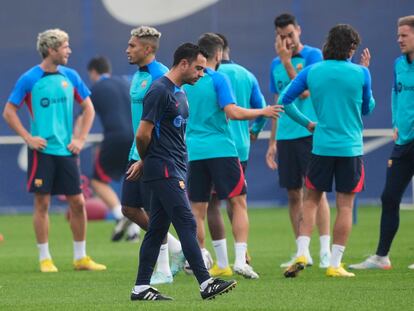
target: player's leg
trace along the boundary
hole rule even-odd
[[[330,210],[328,201],[325,193],[324,192],[319,203],[316,218],[316,224],[318,228],[319,233],[320,245],[320,257],[319,268],[328,268],[331,255],[330,248]]]

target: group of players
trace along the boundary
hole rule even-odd
[[[355,194],[364,188],[364,171],[362,157],[362,115],[370,114],[374,108],[369,69],[370,54],[366,48],[363,52],[360,65],[350,62],[360,42],[359,34],[349,25],[340,24],[330,30],[322,51],[300,43],[301,29],[293,15],[283,14],[275,18],[275,50],[278,55],[271,65],[271,90],[275,95],[275,105],[267,106],[256,79],[250,72],[230,60],[230,50],[226,38],[222,34],[204,33],[196,44],[186,43],[175,49],[173,66],[170,70],[155,59],[161,35],[155,28],[144,26],[133,29],[126,51],[129,63],[139,66],[130,86],[132,127],[136,137],[130,150],[128,167],[124,176],[121,201],[106,186],[113,174],[105,169],[108,158],[101,151],[117,149],[120,153],[127,154],[129,149],[116,147],[132,137],[116,135],[120,128],[103,134],[113,143],[110,147],[103,145],[95,167],[94,188],[115,209],[147,232],[141,246],[138,274],[131,296],[131,300],[171,300],[150,285],[170,282],[187,260],[199,284],[202,299],[210,299],[233,288],[237,281],[215,278],[232,276],[234,272],[250,279],[260,278],[251,265],[247,250],[249,223],[247,211],[245,173],[251,139],[255,139],[263,127],[265,117],[272,118],[272,131],[265,160],[271,169],[279,168],[280,185],[287,189],[291,221],[297,244],[297,252],[290,262],[284,263],[286,277],[294,277],[307,266],[313,264],[309,249],[310,238],[315,221],[319,228],[321,246],[319,267],[326,268],[327,276],[350,277],[355,275],[346,271],[341,262],[352,223],[352,211]],[[28,191],[34,192],[34,225],[39,251],[40,271],[45,272],[58,272],[49,251],[48,240],[48,211],[51,194],[66,194],[70,209],[70,221],[74,243],[74,267],[78,270],[105,270],[106,266],[94,262],[86,253],[86,220],[84,199],[81,193],[77,156],[82,148],[93,121],[94,111],[89,91],[77,73],[65,66],[71,53],[68,34],[58,29],[52,29],[39,34],[37,48],[43,60],[20,77],[2,113],[8,123],[25,141],[29,147]],[[414,114],[413,104],[414,16],[400,18],[398,25],[398,40],[403,55],[396,61],[392,104],[395,147],[388,165],[386,186],[382,196],[381,235],[377,253],[362,263],[350,266],[356,269],[375,268],[390,269],[388,253],[398,226],[399,205],[404,191],[414,173]],[[223,220],[219,208],[220,199],[226,201],[235,243],[235,261],[232,269],[229,264]],[[94,87],[123,89],[101,66],[109,67],[102,58],[89,65],[89,72],[98,76]],[[324,192],[331,191],[334,177],[338,212],[334,228],[332,252],[330,248],[329,221],[329,207]],[[216,256],[215,264],[210,268],[210,255],[206,249],[204,223],[207,216]],[[16,111],[24,101],[31,115],[31,132],[27,131],[20,121]],[[83,113],[72,136],[74,99],[80,103]],[[167,232],[172,222],[181,241]],[[103,101],[96,96],[92,93],[93,103]],[[250,130],[247,120],[256,119]],[[170,269],[168,248],[173,256]],[[121,120],[127,133],[126,120]]]

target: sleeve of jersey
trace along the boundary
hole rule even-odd
[[[308,66],[321,61],[323,60],[323,56],[321,51],[318,49],[311,49],[313,50],[309,53],[307,58],[306,59],[306,66]]]
[[[220,73],[217,72],[212,76],[214,85],[217,95],[218,103],[221,109],[230,104],[236,104],[235,96],[234,96],[230,81],[229,81],[227,77]]]
[[[75,98],[78,103],[82,103],[91,93],[90,91],[77,72],[73,70],[72,70],[68,72],[68,76],[71,80],[74,86],[75,90],[74,89],[75,95],[74,93]]]
[[[363,96],[362,107],[362,115],[367,115],[371,113],[375,107],[375,101],[372,95],[371,84],[371,78],[369,70],[365,67],[361,66],[364,74]]]
[[[394,79],[392,91],[391,101],[392,119],[392,125],[394,129],[396,126],[396,118],[398,105],[398,101],[396,80],[396,76],[395,65],[394,66],[394,71],[393,76],[394,74]]]
[[[260,87],[256,78],[252,75],[252,81],[253,83],[251,96],[250,101],[250,105],[252,108],[259,109],[263,108],[267,105],[266,104],[264,97],[260,89]],[[264,127],[266,123],[266,118],[262,117],[260,117],[255,119],[251,127],[251,132],[255,134],[257,134],[261,132],[261,131]]]
[[[143,100],[143,109],[142,116],[141,120],[149,121],[155,125],[162,117],[163,108],[165,104],[164,94],[155,89],[150,89],[145,96]]]
[[[151,70],[150,74],[151,74],[153,81],[154,81],[163,76],[167,71],[168,73],[168,68],[165,66],[161,64],[158,65],[160,66],[157,66]]]
[[[304,114],[300,112],[300,111],[293,102],[296,98],[308,88],[307,83],[307,78],[310,67],[307,67],[299,73],[294,80],[291,81],[288,86],[284,89],[279,98],[278,104],[284,105],[285,113],[296,122],[305,127],[311,122]]]
[[[278,94],[278,92],[276,88],[276,82],[275,82],[273,73],[274,69],[279,62],[278,59],[276,59],[272,62],[270,72],[270,85],[269,85],[271,93],[276,94]]]
[[[30,86],[28,82],[27,77],[23,76],[21,76],[16,83],[8,99],[8,102],[16,106],[20,106],[23,102],[26,96],[30,91]]]

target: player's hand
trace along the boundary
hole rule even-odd
[[[276,170],[278,167],[278,166],[275,160],[276,154],[277,152],[276,141],[273,141],[269,143],[269,146],[266,155],[266,163],[268,167],[272,170]]]
[[[286,62],[291,60],[292,56],[292,50],[287,47],[287,43],[286,39],[282,39],[280,35],[277,35],[276,38],[275,44],[275,48],[276,52],[280,59],[282,63]]]
[[[307,124],[307,128],[312,134],[314,131],[317,123],[313,122],[309,122],[308,126]]]
[[[41,151],[46,148],[47,144],[47,142],[44,138],[37,136],[29,136],[26,140],[26,142],[29,147],[30,148],[36,150]]]
[[[369,67],[370,63],[371,56],[368,48],[365,48],[361,54],[360,65],[367,67]]]
[[[397,141],[398,137],[398,128],[394,128],[392,137],[395,143]]]
[[[130,181],[134,181],[138,179],[142,174],[143,162],[140,160],[131,165],[128,169],[126,173],[126,180]]]
[[[302,94],[301,93],[299,97],[301,98],[299,99],[305,99],[309,97],[310,95],[310,94],[309,90],[304,91]]]
[[[258,133],[254,133],[251,131],[249,132],[250,136],[250,140],[251,142],[255,142],[256,141],[258,137]]]
[[[72,140],[70,144],[67,147],[70,152],[76,155],[78,155],[82,149],[85,143],[85,141],[84,139],[76,138],[72,138]]]
[[[283,106],[284,105],[269,105],[262,109],[263,116],[271,118],[277,118],[281,115],[279,114],[284,111]]]

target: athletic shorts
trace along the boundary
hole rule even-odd
[[[143,182],[141,176],[138,180],[132,181],[126,180],[126,175],[125,173],[122,182],[121,205],[134,208],[149,208],[149,204],[148,200],[149,196],[146,193],[145,189],[145,185]],[[137,161],[134,160],[130,160],[127,166],[127,171],[131,165]]]
[[[46,154],[35,150],[29,149],[28,152],[28,177],[27,188],[29,192],[49,194],[55,195],[59,194],[68,195],[76,195],[82,193],[81,189],[80,174],[78,156],[74,155],[68,156],[61,156]]]
[[[192,161],[189,162],[188,187],[188,192],[190,201],[197,202],[209,202],[213,187],[213,185],[219,199],[222,200],[245,194],[247,189],[243,170],[239,160],[237,157],[224,157],[222,158],[216,158]]]
[[[129,154],[132,142],[129,140],[121,140],[109,139],[103,141],[97,149],[95,156],[93,178],[105,183],[110,183],[112,179],[116,180],[120,180],[125,172],[125,167],[127,166]]]
[[[364,167],[362,159],[362,156],[349,157],[321,156],[312,154],[307,173],[305,183],[307,188],[325,192],[331,192],[333,180],[335,177],[335,189],[337,192],[348,193],[356,193],[362,191],[364,187]]]
[[[312,144],[312,136],[311,136],[301,138],[288,140],[278,140],[277,143],[278,170],[280,187],[288,189],[299,189],[303,187],[307,168],[311,156]]]

